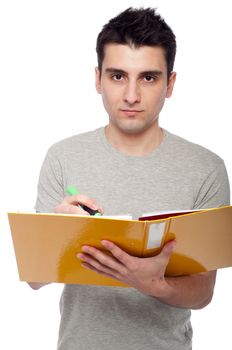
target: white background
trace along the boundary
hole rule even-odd
[[[220,155],[225,161],[230,179],[232,178],[231,142],[231,64],[232,60],[231,47],[231,12],[229,8],[230,1],[173,0],[153,1],[83,1],[25,1],[1,0],[0,7],[0,149],[1,154],[0,187],[0,317],[1,327],[0,348],[9,349],[17,348],[26,350],[55,349],[59,322],[59,297],[63,285],[50,285],[38,291],[32,291],[24,282],[19,282],[12,243],[6,217],[6,210],[32,209],[35,201],[38,176],[41,164],[48,147],[54,142],[71,135],[99,127],[107,123],[107,116],[101,104],[101,97],[96,94],[94,86],[94,68],[96,64],[95,45],[96,36],[105,22],[129,6],[155,6],[177,34],[178,50],[175,69],[178,73],[174,96],[167,101],[161,116],[161,125],[170,131],[208,148]],[[193,312],[192,322],[194,329],[194,350],[232,348],[230,315],[232,308],[232,268],[220,270],[213,300],[210,306],[202,310]]]

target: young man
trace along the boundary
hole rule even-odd
[[[159,127],[159,115],[165,99],[171,97],[176,77],[173,68],[176,49],[175,37],[171,29],[153,9],[128,9],[108,22],[99,34],[97,42],[98,66],[96,70],[96,90],[101,94],[105,108],[109,116],[109,124],[105,127],[61,141],[50,148],[41,170],[36,207],[36,211],[87,214],[76,205],[83,204],[107,214],[132,213],[135,219],[143,212],[166,210],[203,208],[216,207],[229,204],[229,184],[224,164],[221,158],[200,146],[191,143]],[[166,267],[175,242],[168,242],[158,256],[144,259],[137,258],[129,255],[111,242],[103,241],[102,245],[113,254],[113,258],[92,247],[84,246],[82,252],[77,252],[77,259],[81,259],[85,267],[127,283],[132,288],[90,286],[86,285],[66,285],[61,298],[61,322],[58,346],[58,350],[97,349],[108,349],[177,350],[191,349],[192,330],[190,322],[190,309],[201,309],[210,302],[213,294],[216,275],[215,271],[188,276],[169,278],[164,277]],[[84,194],[66,197],[66,189],[68,185],[75,185]],[[41,284],[33,284],[32,287],[39,288]]]

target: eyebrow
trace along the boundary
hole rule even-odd
[[[164,73],[162,71],[158,70],[147,70],[145,71],[141,72],[140,71],[139,76],[154,75],[156,76],[160,76]],[[120,74],[127,75],[129,74],[125,71],[121,69],[113,68],[106,68],[105,72],[110,74],[114,73],[115,74]]]

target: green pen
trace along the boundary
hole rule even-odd
[[[79,204],[79,205],[83,210],[87,211],[90,215],[95,216],[101,216],[102,214],[97,210],[92,209],[82,204]],[[66,190],[68,194],[72,196],[72,195],[76,195],[81,193],[73,186],[68,186]]]

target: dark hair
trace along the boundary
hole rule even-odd
[[[104,49],[106,44],[112,43],[132,45],[136,47],[147,46],[158,46],[164,49],[167,66],[167,72],[169,77],[173,69],[176,51],[176,42],[174,33],[161,16],[156,13],[156,9],[149,8],[143,9],[145,8],[135,9],[130,7],[115,17],[111,19],[108,23],[104,25],[102,30],[97,37],[97,45],[96,49],[98,58],[98,67],[101,73],[102,68],[102,64],[104,57]]]

